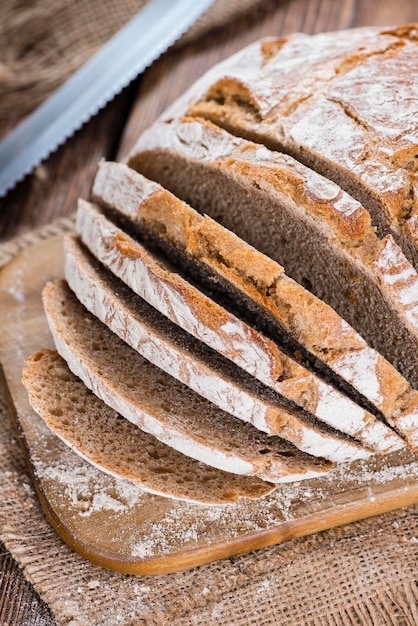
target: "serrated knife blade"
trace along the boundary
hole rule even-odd
[[[42,104],[11,132],[0,144],[0,197],[4,196],[18,182],[78,129],[155,60],[171,45],[213,4],[214,0],[151,0],[109,41]]]

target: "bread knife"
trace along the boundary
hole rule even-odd
[[[151,0],[89,60],[32,113],[19,124],[0,144],[0,198],[4,195],[45,158],[58,147],[155,60],[170,46],[207,10],[214,0]]]

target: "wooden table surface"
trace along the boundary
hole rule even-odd
[[[44,163],[40,172],[27,178],[1,202],[0,219],[0,243],[74,211],[78,195],[88,197],[97,162],[102,157],[109,159],[123,158],[132,146],[137,136],[186,88],[208,68],[254,40],[266,35],[283,35],[298,31],[313,33],[369,25],[390,25],[418,21],[418,4],[416,0],[379,0],[375,2],[368,0],[279,0],[266,3],[266,8],[251,18],[240,20],[202,38],[197,42],[168,52]],[[25,581],[14,560],[0,543],[0,626],[28,624],[36,626],[55,624],[50,612],[39,598],[29,583]],[[0,136],[4,136],[13,124],[7,120],[0,120]]]

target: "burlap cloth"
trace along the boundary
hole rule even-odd
[[[242,626],[252,625],[379,626],[416,626],[418,622],[418,506],[412,507],[276,546],[175,574],[143,577],[121,575],[97,567],[70,551],[46,522],[30,482],[3,395],[0,390],[0,539],[23,569],[24,574],[52,610],[57,623],[75,626],[154,625],[197,625],[218,624]],[[72,228],[72,220],[68,218],[0,246],[0,267],[4,265],[21,249],[39,240]]]

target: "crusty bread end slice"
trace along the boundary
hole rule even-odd
[[[96,397],[68,368],[64,360],[54,351],[40,350],[29,357],[23,375],[23,382],[28,392],[31,405],[51,429],[72,449],[92,464],[110,475],[125,479],[136,484],[145,491],[167,497],[209,505],[234,503],[239,497],[258,498],[270,492],[274,486],[254,477],[240,476],[222,472],[186,457],[135,427]]]

